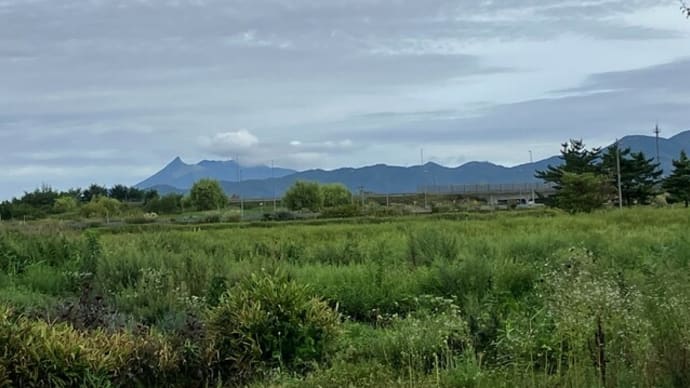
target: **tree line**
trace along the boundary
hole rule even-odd
[[[162,196],[155,190],[145,190],[120,184],[109,187],[93,184],[86,188],[74,188],[64,191],[55,190],[49,186],[44,185],[30,192],[26,192],[21,196],[0,203],[0,219],[38,219],[50,216],[71,213],[80,213],[84,216],[97,215],[116,215],[124,206],[139,207],[151,212],[174,212],[181,209],[182,196],[177,194]]]
[[[571,140],[562,145],[560,158],[563,162],[556,166],[550,165],[545,170],[536,172],[536,177],[554,185],[557,194],[541,199],[549,205],[573,212],[588,212],[619,201],[618,182],[620,178],[620,199],[623,206],[648,205],[658,196],[666,193],[669,202],[679,202],[688,207],[690,200],[690,160],[684,151],[673,162],[673,171],[664,178],[659,164],[641,152],[632,152],[630,148],[621,149],[615,144],[603,150],[599,148],[587,148],[582,140]],[[105,217],[117,215],[127,209],[139,209],[156,214],[175,214],[191,210],[203,211],[224,209],[230,202],[218,180],[202,179],[194,184],[188,195],[173,193],[161,195],[155,190],[144,190],[119,184],[109,187],[93,184],[86,188],[57,191],[48,186],[43,186],[18,198],[0,203],[0,220],[15,219],[41,219],[52,215],[73,214],[88,218],[94,216]],[[283,206],[292,211],[355,213],[352,194],[343,184],[321,184],[314,182],[298,181],[289,188],[281,200]]]
[[[630,148],[621,149],[616,143],[604,150],[600,148],[587,148],[582,140],[572,140],[562,145],[560,159],[564,162],[557,166],[549,165],[546,170],[536,171],[536,177],[554,185],[556,194],[544,200],[549,204],[571,212],[588,212],[602,207],[609,203],[621,204],[627,206],[650,204],[659,194],[668,193],[669,202],[682,202],[687,207],[690,200],[690,161],[683,150],[678,159],[673,161],[673,171],[667,177],[662,179],[663,173],[659,163],[648,157],[642,152],[632,152]]]
[[[84,189],[79,188],[59,191],[45,185],[30,192],[26,192],[20,197],[0,203],[0,220],[19,219],[38,219],[54,216],[72,215],[87,218],[117,216],[128,210],[136,210],[159,214],[177,214],[186,211],[198,211],[219,210],[228,206],[229,200],[219,181],[212,179],[201,179],[193,185],[188,195],[173,193],[161,195],[155,190],[144,190],[119,184],[109,187],[93,184]],[[318,212],[325,209],[330,209],[351,204],[353,195],[343,184],[329,184],[323,185],[313,182],[300,182],[295,183],[284,195],[282,202],[289,210]]]
[[[301,211],[305,210],[313,212],[318,212],[326,208],[331,208],[348,205],[352,203],[352,193],[342,184],[337,183],[331,184],[320,184],[316,182],[301,181],[297,181],[288,189],[281,200],[284,206],[293,211]],[[211,210],[223,208],[228,203],[228,199],[221,186],[217,180],[207,179],[203,179],[196,182],[190,190],[189,199],[190,204],[199,210]]]

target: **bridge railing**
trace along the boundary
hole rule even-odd
[[[476,194],[504,194],[529,193],[533,190],[536,192],[550,193],[554,191],[554,184],[536,183],[496,184],[473,184],[451,185],[427,185],[418,187],[418,193],[447,194],[465,194],[469,195]]]

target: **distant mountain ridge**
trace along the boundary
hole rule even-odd
[[[180,157],[176,158],[154,175],[135,185],[137,188],[150,188],[160,186],[169,186],[179,189],[189,189],[198,180],[204,178],[211,178],[223,181],[234,182],[239,181],[239,172],[238,165],[234,160],[224,161],[214,161],[204,160],[194,165],[187,164],[182,161]],[[272,177],[281,177],[295,173],[298,171],[282,168],[272,168],[268,166],[253,166],[249,167],[243,166],[241,168],[242,180],[255,180],[268,179]]]
[[[315,169],[299,172],[292,170],[275,168],[271,179],[271,168],[266,166],[252,167],[242,167],[243,182],[239,183],[237,179],[237,164],[232,161],[203,161],[196,165],[189,165],[176,158],[159,172],[136,186],[140,188],[151,188],[163,193],[175,192],[184,193],[200,178],[208,177],[220,180],[225,191],[230,195],[236,194],[246,198],[269,198],[282,195],[288,187],[298,180],[317,181],[323,183],[342,183],[354,192],[361,190],[378,193],[416,193],[421,186],[441,186],[471,184],[503,184],[535,182],[534,174],[536,170],[543,170],[549,165],[558,165],[561,161],[557,155],[543,160],[511,167],[506,167],[487,162],[469,162],[454,168],[442,166],[432,162],[419,166],[403,167],[380,164],[358,168],[341,168],[328,171],[320,169]],[[686,131],[667,139],[659,138],[659,151],[662,167],[666,174],[672,170],[671,160],[677,158],[681,150],[690,151],[690,131]],[[656,157],[656,139],[651,136],[634,135],[622,138],[620,142],[622,147],[630,147],[633,152],[643,151],[648,158]]]

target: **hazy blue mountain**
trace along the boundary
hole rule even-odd
[[[659,138],[659,155],[661,167],[666,175],[672,170],[672,159],[678,159],[681,150],[690,151],[690,130],[679,134],[669,139]],[[630,147],[632,151],[637,152],[641,151],[649,158],[656,158],[656,137],[635,135],[636,136],[628,136],[621,139],[620,143],[623,148]]]
[[[275,179],[246,181],[241,183],[221,181],[226,193],[235,194],[250,198],[272,198],[273,194],[280,196],[296,181],[300,180],[317,181],[323,183],[341,183],[347,186],[352,192],[357,192],[361,189],[368,192],[381,193],[405,193],[418,192],[422,186],[440,186],[472,184],[503,184],[536,182],[534,175],[534,168],[543,168],[550,163],[554,164],[560,161],[556,158],[551,158],[531,164],[509,168],[486,162],[471,162],[455,168],[446,167],[433,163],[428,163],[423,166],[402,167],[396,166],[376,165],[359,168],[343,168],[330,171],[318,170],[309,170]]]
[[[209,176],[219,179],[226,192],[230,195],[235,194],[248,198],[271,198],[275,195],[280,197],[295,181],[302,180],[317,181],[323,183],[344,183],[352,192],[357,192],[361,189],[368,192],[383,193],[404,193],[417,192],[423,186],[440,186],[474,184],[504,184],[537,182],[534,176],[535,170],[543,170],[549,165],[557,165],[561,162],[557,155],[547,159],[511,167],[506,167],[487,162],[470,162],[457,167],[445,167],[432,162],[421,166],[402,167],[380,164],[358,168],[342,168],[328,171],[319,169],[290,173],[283,169],[276,169],[275,178],[267,180],[265,176],[252,179],[249,174],[243,173],[245,180],[239,184],[236,179],[236,165],[231,162],[203,162],[198,165],[215,165],[226,175],[211,175],[186,172],[181,175],[185,179],[173,178],[184,181],[184,185],[175,183],[172,179],[166,181],[167,174],[173,171],[193,170],[194,166],[187,165],[177,159],[157,174],[141,183],[138,187],[153,187],[163,193],[172,192],[185,192],[197,178]],[[659,146],[661,162],[665,172],[671,171],[671,160],[677,158],[682,148],[690,152],[690,130],[668,139],[660,139]],[[656,156],[656,139],[652,136],[636,136],[625,137],[620,141],[623,147],[630,147],[634,152],[643,151],[649,159]],[[267,174],[270,177],[270,167]]]
[[[164,186],[171,186],[178,189],[188,189],[198,180],[204,178],[211,178],[229,182],[238,181],[238,166],[236,162],[231,160],[227,161],[213,161],[205,160],[193,165],[184,163],[179,157],[177,157],[157,173],[136,185],[139,188],[150,188],[158,186],[162,191],[167,192],[172,191]],[[270,166],[242,166],[242,180],[256,180],[267,179],[272,177],[281,177],[296,173],[295,170],[280,168],[273,168],[273,172]]]

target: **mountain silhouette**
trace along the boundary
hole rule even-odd
[[[562,162],[557,155],[543,160],[510,167],[501,166],[488,162],[469,162],[457,167],[447,167],[431,162],[421,165],[406,167],[379,164],[358,168],[342,168],[331,170],[314,169],[298,172],[289,169],[275,168],[271,174],[271,168],[266,166],[250,167],[242,167],[242,183],[238,182],[237,165],[234,161],[203,161],[195,165],[185,164],[180,158],[176,158],[160,171],[136,186],[140,188],[155,189],[163,194],[173,192],[186,193],[196,180],[207,177],[219,180],[227,195],[239,195],[246,198],[270,198],[281,195],[297,180],[316,181],[322,183],[342,183],[354,192],[363,191],[377,193],[411,193],[418,192],[422,186],[437,186],[487,184],[509,184],[539,182],[534,176],[536,170],[543,170],[549,165],[557,165]],[[690,151],[690,131],[686,131],[667,139],[659,138],[659,154],[663,170],[666,174],[672,170],[671,159],[677,159],[681,150]],[[622,147],[630,147],[633,152],[642,152],[649,158],[656,158],[656,139],[652,136],[633,135],[622,138],[620,142]]]
[[[160,192],[168,192],[172,189],[189,189],[198,180],[204,178],[210,178],[230,182],[235,182],[239,180],[239,174],[238,165],[234,160],[224,161],[214,161],[204,160],[194,165],[187,164],[182,161],[180,157],[176,158],[154,175],[135,185],[137,188],[150,188],[159,187]],[[281,177],[295,173],[298,171],[281,168],[272,168],[268,166],[241,166],[242,180],[256,180],[267,179],[273,177]]]

